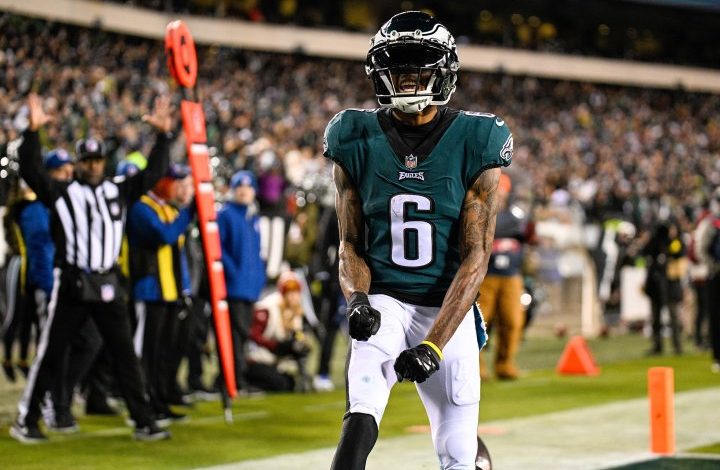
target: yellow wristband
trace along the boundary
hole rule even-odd
[[[443,355],[439,347],[432,342],[430,341],[425,340],[420,343],[429,346],[438,356],[440,360],[443,360]]]

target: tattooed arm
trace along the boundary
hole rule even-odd
[[[501,171],[498,167],[483,172],[466,194],[461,215],[460,239],[461,265],[449,288],[439,313],[426,339],[442,349],[450,339],[466,315],[475,299],[480,286],[486,274],[491,253],[496,224],[497,204],[496,192]]]
[[[341,166],[334,164],[334,179],[337,190],[336,197],[336,207],[337,211],[340,237],[339,252],[339,277],[341,287],[346,299],[350,299],[351,295],[356,292],[367,294],[370,286],[370,270],[362,254],[364,250],[364,225],[362,211],[362,204],[358,193],[352,182]]]

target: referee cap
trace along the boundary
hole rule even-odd
[[[94,158],[104,158],[106,151],[105,144],[101,139],[89,138],[87,139],[81,139],[77,141],[75,149],[76,149],[76,155],[79,160]]]

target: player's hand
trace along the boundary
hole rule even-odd
[[[148,123],[156,129],[157,131],[166,133],[170,131],[172,127],[172,118],[170,100],[168,96],[158,96],[155,100],[152,114],[143,116],[142,120]]]
[[[44,112],[42,100],[36,93],[29,94],[27,103],[29,112],[29,126],[31,131],[35,131],[44,126],[47,122],[51,121],[51,117]]]
[[[404,350],[395,361],[394,367],[399,383],[406,379],[414,382],[421,383],[428,379],[431,375],[439,369],[441,359],[431,347],[425,344],[421,344],[416,347]]]
[[[378,332],[381,320],[380,312],[370,306],[369,300],[366,294],[359,292],[354,292],[350,298],[347,308],[347,314],[349,326],[349,333],[352,338],[361,341],[367,341],[370,337]]]

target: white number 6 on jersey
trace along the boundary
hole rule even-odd
[[[416,268],[427,266],[433,261],[434,249],[434,227],[430,222],[422,221],[409,221],[405,219],[407,206],[414,206],[415,212],[430,212],[434,210],[432,200],[426,196],[411,194],[399,194],[392,197],[390,201],[390,228],[392,241],[391,248],[391,259],[394,264],[405,267]],[[414,232],[416,236],[416,249],[412,249],[410,236]],[[410,257],[413,252],[417,256]]]

